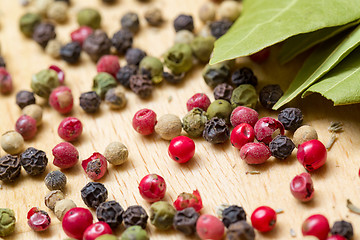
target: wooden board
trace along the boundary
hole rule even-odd
[[[326,165],[312,174],[316,192],[315,198],[309,203],[303,204],[294,199],[289,190],[289,183],[295,175],[304,172],[304,168],[296,161],[296,150],[289,159],[283,161],[272,159],[262,166],[248,166],[240,159],[238,151],[233,148],[229,142],[221,145],[212,145],[201,139],[196,139],[196,155],[188,164],[180,165],[171,160],[167,153],[168,142],[155,135],[144,137],[136,133],[131,126],[131,120],[134,113],[141,108],[147,107],[152,109],[160,116],[167,113],[172,113],[183,117],[186,112],[186,100],[196,92],[206,92],[213,101],[212,91],[204,82],[201,76],[202,66],[197,66],[187,76],[184,82],[175,86],[164,84],[156,88],[153,97],[149,100],[141,100],[128,90],[127,95],[129,101],[126,109],[119,111],[112,111],[103,103],[100,112],[94,115],[85,114],[80,108],[78,98],[81,92],[91,89],[92,79],[96,73],[96,68],[86,55],[82,54],[81,63],[71,66],[62,61],[55,61],[45,54],[36,43],[22,36],[18,30],[18,18],[27,10],[18,5],[18,1],[0,0],[1,22],[0,39],[4,56],[8,63],[8,70],[13,75],[15,90],[10,96],[0,96],[0,133],[13,129],[16,120],[21,113],[15,102],[15,93],[22,89],[30,89],[30,79],[33,74],[53,64],[57,64],[66,71],[66,84],[71,87],[75,98],[75,107],[71,115],[80,118],[84,125],[83,136],[75,144],[79,151],[81,160],[87,158],[95,151],[103,152],[107,144],[116,140],[126,144],[130,152],[129,162],[119,167],[110,166],[107,174],[100,182],[104,183],[109,192],[109,200],[116,200],[125,208],[134,204],[141,204],[148,210],[150,205],[141,198],[137,189],[140,178],[149,173],[157,173],[165,178],[168,188],[165,200],[171,202],[182,192],[190,192],[195,189],[199,190],[202,196],[204,205],[203,213],[215,214],[216,206],[223,203],[231,203],[243,206],[249,216],[255,208],[264,204],[285,211],[278,216],[277,228],[266,234],[257,234],[257,239],[291,239],[290,228],[297,233],[296,239],[301,239],[301,224],[305,218],[312,214],[318,213],[325,214],[331,222],[342,219],[352,222],[355,228],[355,235],[359,236],[360,217],[348,211],[346,207],[346,199],[351,199],[355,204],[360,205],[359,165],[360,127],[358,122],[360,118],[360,105],[333,107],[331,102],[315,95],[290,104],[302,108],[305,118],[305,123],[313,126],[317,129],[320,141],[328,142],[331,134],[326,130],[332,120],[344,122],[345,131],[328,154],[328,161]],[[7,239],[62,239],[66,237],[61,228],[61,224],[51,212],[52,222],[50,229],[43,233],[35,233],[26,225],[26,213],[33,205],[48,210],[44,204],[44,196],[48,191],[43,182],[46,173],[57,169],[52,163],[51,148],[61,141],[57,134],[57,126],[64,117],[42,102],[44,109],[44,117],[43,124],[34,140],[26,142],[27,147],[31,146],[46,151],[50,162],[45,173],[37,177],[30,177],[22,170],[21,177],[12,185],[3,184],[0,193],[0,206],[15,209],[17,221],[15,234]],[[145,49],[149,55],[160,56],[173,43],[174,35],[172,20],[178,13],[188,13],[196,15],[198,7],[206,0],[157,0],[147,4],[141,4],[133,0],[119,0],[117,5],[111,6],[103,5],[100,0],[74,1],[69,11],[70,21],[66,24],[57,27],[58,38],[65,43],[69,41],[69,33],[76,28],[75,15],[84,6],[91,6],[99,9],[103,17],[103,28],[111,35],[120,28],[120,16],[130,10],[138,13],[142,16],[148,6],[153,5],[161,7],[167,20],[166,24],[160,29],[147,27],[142,17],[142,30],[136,35],[134,46]],[[260,80],[258,90],[267,83],[280,83],[283,89],[287,87],[301,63],[293,62],[283,67],[278,66],[276,59],[277,48],[273,48],[271,57],[267,63],[260,65],[254,64],[246,58],[239,61],[239,66],[251,66]],[[89,181],[79,164],[72,169],[64,171],[68,178],[66,197],[75,201],[78,206],[85,206],[80,196],[80,189]],[[149,224],[147,229],[152,239],[185,239],[182,235],[174,231],[162,232],[156,230]],[[266,111],[259,106],[260,116],[276,116],[277,112]],[[257,170],[262,173],[258,175],[247,175],[246,171]],[[200,29],[201,24],[196,17],[196,29]],[[123,227],[117,231],[119,237]]]

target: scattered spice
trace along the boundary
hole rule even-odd
[[[234,22],[240,15],[240,9],[239,2],[234,0],[226,0],[228,1],[223,1],[219,6],[217,13],[218,13],[220,19],[223,19],[228,20]]]
[[[155,112],[149,109],[145,108],[136,112],[132,120],[132,125],[135,130],[139,133],[143,135],[149,135],[153,133],[154,131],[155,124],[157,123],[157,116]]]
[[[222,214],[224,210],[225,209],[231,206],[232,205],[227,203],[223,203],[217,206],[216,207],[216,214],[219,219],[222,219]]]
[[[134,206],[129,206],[123,215],[124,224],[126,228],[133,226],[139,226],[144,229],[146,229],[147,222],[148,218],[148,216],[145,210],[142,206],[138,205],[132,205]]]
[[[339,122],[331,122],[331,124],[329,128],[328,129],[330,133],[331,131],[331,137],[329,141],[326,146],[326,149],[329,151],[335,142],[338,138],[337,133],[339,133],[343,131],[343,123]]]
[[[0,67],[0,93],[3,94],[9,94],[13,89],[12,77],[11,76],[6,70],[4,67]]]
[[[187,30],[191,32],[194,30],[194,24],[193,17],[190,15],[180,14],[179,16],[175,18],[173,25],[176,32],[178,32],[181,30]]]
[[[277,218],[277,213],[271,208],[267,206],[261,206],[254,210],[254,211],[251,216],[251,222],[253,227],[257,230],[261,232],[267,232],[271,230],[275,227]]]
[[[35,98],[34,93],[33,93],[29,91],[21,90],[23,91],[19,91],[16,95],[16,104],[22,109],[28,105],[37,103]]]
[[[77,15],[77,21],[80,26],[87,26],[92,28],[95,29],[99,28],[101,24],[101,17],[100,13],[96,10],[91,8],[87,8],[80,10]]]
[[[302,174],[295,176],[292,180],[290,184],[290,189],[293,196],[297,199],[303,202],[307,202],[311,200],[314,196],[314,187],[313,182],[309,173],[302,173]]]
[[[243,106],[255,109],[258,100],[258,96],[257,96],[255,87],[249,84],[242,84],[233,90],[232,95],[230,101],[233,109],[239,106]]]
[[[92,90],[96,92],[102,99],[104,98],[106,93],[109,89],[114,88],[117,86],[117,83],[114,77],[108,73],[104,72],[100,72],[94,77],[93,81],[93,85]]]
[[[249,142],[251,143],[246,143],[240,150],[240,155],[241,159],[245,161],[248,164],[262,164],[266,162],[270,157],[271,156],[271,152],[269,148],[264,143],[258,142]]]
[[[80,43],[81,47],[82,46],[85,39],[93,33],[93,29],[87,26],[81,26],[70,34],[72,41],[75,42],[75,41]]]
[[[159,201],[164,198],[166,191],[166,183],[164,179],[164,178],[159,175],[155,174],[149,174],[145,176],[144,176],[140,182],[139,185],[139,191],[141,196],[147,201],[151,203]]]
[[[124,86],[124,87],[129,88],[130,88],[130,78],[135,75],[137,74],[138,67],[133,65],[125,65],[125,66],[120,68],[116,75],[116,78],[117,82]]]
[[[136,75],[131,76],[130,81],[130,86],[131,90],[141,98],[145,99],[150,97],[152,94],[153,88],[152,81],[145,75],[138,74]]]
[[[120,165],[124,163],[128,160],[128,150],[126,146],[122,143],[118,142],[112,142],[107,146],[105,150],[104,155],[107,161],[111,164],[116,165]]]
[[[281,97],[283,95],[283,91],[281,89],[279,85],[275,84],[276,85],[267,85],[262,88],[259,94],[259,99],[262,106],[267,109],[271,110],[272,108],[275,104]]]
[[[63,218],[62,223],[62,227],[66,235],[72,238],[78,239],[82,239],[83,235],[83,234],[88,227],[93,223],[93,216],[91,212],[87,209],[86,208],[76,207],[77,208],[73,208],[66,212]]]
[[[356,214],[360,215],[360,208],[356,206],[348,199],[347,200],[347,208],[352,212]]]
[[[260,174],[262,173],[259,171],[254,170],[256,171],[246,171],[245,174],[257,175]]]
[[[223,237],[225,231],[224,230],[224,226],[221,220],[220,221],[217,217],[207,214],[202,214],[198,219],[196,226],[197,235],[203,240],[211,239],[214,240],[221,240]]]
[[[118,87],[109,89],[106,93],[105,96],[105,101],[109,106],[112,109],[121,109],[125,107],[127,103],[127,100],[125,96],[125,92],[123,88],[124,87],[119,86]]]
[[[324,145],[320,141],[316,140],[311,140],[301,144],[298,148],[297,157],[298,161],[302,164],[307,171],[313,171],[321,167],[326,163],[327,157],[327,151]]]
[[[256,77],[251,69],[246,67],[244,67],[234,71],[231,77],[231,81],[235,86],[239,86],[243,84],[252,84],[255,88],[258,82],[257,77]]]
[[[15,227],[16,221],[15,213],[12,209],[6,208],[0,208],[0,237],[6,237],[10,235],[15,231]]]
[[[255,135],[257,140],[266,144],[268,144],[278,135],[284,135],[284,128],[282,124],[277,120],[273,118],[269,117],[263,117],[257,121],[254,127]]]
[[[24,140],[20,133],[19,133],[15,131],[6,131],[1,137],[1,146],[4,151],[10,154],[15,155],[21,153],[24,147]]]
[[[84,202],[88,207],[97,209],[96,208],[103,202],[105,202],[108,196],[108,192],[104,185],[102,183],[94,182],[90,182],[86,184],[86,186],[81,189],[81,197]]]
[[[163,65],[161,61],[158,58],[149,56],[145,56],[140,62],[139,67],[140,70],[143,75],[148,75],[148,76],[154,84],[158,84],[162,82],[163,78],[162,73],[163,75]]]
[[[138,15],[136,13],[132,12],[129,12],[122,16],[120,23],[121,22],[122,29],[126,29],[134,33],[138,32],[140,28],[140,24]]]
[[[354,234],[353,231],[353,227],[351,223],[343,220],[341,221],[336,221],[331,229],[331,234],[334,235],[338,235],[343,237],[347,239],[352,239]]]
[[[122,223],[124,210],[123,209],[119,203],[115,201],[108,201],[100,204],[96,210],[96,215],[99,221],[101,221],[105,222],[113,229],[115,229]]]
[[[55,21],[55,22],[62,23],[66,22],[68,19],[68,13],[67,15],[68,9],[68,5],[66,2],[62,1],[54,1],[54,2],[50,4],[47,10],[47,14],[46,12],[47,18],[48,18]]]
[[[303,236],[313,236],[319,239],[327,239],[330,229],[328,220],[325,216],[318,214],[316,214],[309,217],[303,222],[302,227],[302,232]]]
[[[240,150],[246,143],[253,142],[255,138],[255,134],[252,126],[246,123],[241,123],[232,130],[230,136],[230,141],[233,147],[234,147]]]
[[[23,167],[28,174],[32,176],[40,175],[41,174],[45,171],[48,161],[48,160],[44,151],[36,149],[32,147],[28,147],[20,156],[20,162]]]
[[[121,236],[121,240],[148,240],[150,239],[147,234],[146,230],[145,230],[139,226],[131,226],[124,231]],[[108,239],[103,238],[105,239],[102,240],[111,240],[110,238]],[[119,239],[115,237],[113,240]],[[100,237],[99,240],[101,240]]]
[[[173,226],[176,230],[181,232],[187,236],[194,234],[196,231],[196,223],[200,215],[193,207],[189,207],[179,211],[177,211],[174,217],[173,222]]]
[[[212,21],[215,19],[216,11],[216,5],[211,2],[205,2],[199,9],[198,14],[200,19],[203,23],[207,23]]]
[[[180,194],[174,202],[173,205],[178,212],[187,208],[193,208],[196,212],[200,212],[203,207],[202,200],[200,194],[198,190],[194,190],[193,193],[188,193],[184,192]]]
[[[70,143],[66,142],[63,142],[58,144],[52,149],[52,153],[54,157],[53,164],[58,167],[62,169],[65,169],[70,168],[75,165],[78,161],[79,157],[79,154],[76,148]]]
[[[0,67],[6,68],[6,64],[5,60],[1,55],[0,57]]]
[[[150,220],[151,222],[157,229],[162,230],[166,230],[172,227],[174,218],[176,213],[176,211],[174,207],[170,204],[164,201],[159,201],[154,203],[153,203],[150,208]]]
[[[280,208],[279,209],[275,209],[276,214],[280,214],[284,213],[284,210]]]
[[[205,111],[207,111],[208,108],[211,103],[210,99],[209,98],[206,94],[202,93],[197,93],[192,96],[192,97],[188,99],[186,104],[188,112],[189,111],[190,111],[194,108],[199,108]]]
[[[80,43],[76,41],[72,42],[71,42],[65,45],[60,48],[60,56],[63,60],[67,62],[67,63],[74,64],[78,62],[80,58],[82,48]]]
[[[242,123],[246,123],[254,127],[256,123],[258,120],[258,116],[259,114],[253,109],[247,107],[239,106],[232,111],[230,118],[231,125],[234,127]]]
[[[32,37],[44,50],[50,40],[56,38],[55,27],[53,24],[49,23],[41,23],[37,24],[32,35]]]
[[[161,9],[156,7],[150,7],[145,11],[144,16],[148,24],[151,26],[157,27],[161,25],[164,21]]]
[[[125,54],[128,49],[132,47],[133,41],[133,35],[131,31],[124,29],[122,29],[120,30],[114,34],[111,40],[112,44],[115,48],[118,54]]]
[[[222,222],[224,223],[225,227],[229,228],[229,226],[237,222],[242,221],[246,221],[246,214],[243,208],[239,206],[235,205],[231,205],[223,210],[222,213]]]
[[[90,57],[94,62],[98,62],[99,58],[110,53],[111,44],[111,40],[108,37],[108,36],[103,30],[97,29],[90,35],[85,39],[83,45],[83,49]]]
[[[100,96],[94,91],[90,91],[81,94],[79,100],[80,98],[80,106],[85,112],[90,113],[94,113],[98,110],[100,106],[101,100]]]
[[[73,208],[75,208],[77,207],[75,203],[72,200],[68,199],[64,199],[59,201],[55,204],[54,212],[59,221],[62,221],[63,218],[67,211],[68,211]]]
[[[180,83],[183,79],[185,75],[185,73],[179,74],[181,75],[177,75],[167,72],[163,72],[163,74],[162,75],[164,80],[171,84],[175,84]]]
[[[6,155],[0,158],[0,180],[6,182],[12,182],[16,180],[20,175],[21,168],[19,156]],[[0,228],[1,230],[1,226]]]
[[[188,30],[181,30],[177,32],[175,36],[174,41],[175,44],[180,43],[187,44],[191,44],[195,37],[194,33]]]
[[[227,125],[226,124],[225,120],[215,117],[206,122],[203,134],[204,139],[209,142],[215,144],[222,143],[228,140],[230,135],[229,129]]]
[[[208,37],[198,36],[194,38],[190,45],[192,50],[193,55],[199,60],[204,63],[209,61],[210,57],[214,47],[215,38],[211,36]]]
[[[47,174],[44,180],[46,187],[51,191],[55,190],[59,190],[63,191],[66,185],[67,181],[66,175],[60,171],[58,170],[54,171],[53,171]]]
[[[45,196],[45,204],[49,209],[54,210],[56,202],[57,202],[64,199],[65,197],[63,193],[59,190],[55,190],[50,192]]]
[[[166,140],[170,140],[180,135],[182,130],[182,125],[181,121],[179,117],[173,114],[165,114],[159,118],[157,123],[155,126],[155,131],[162,139]]]

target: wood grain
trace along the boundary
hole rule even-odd
[[[320,140],[326,143],[331,136],[327,129],[331,121],[342,121],[345,129],[329,153],[327,165],[312,174],[316,192],[315,198],[309,203],[303,204],[294,199],[289,190],[289,183],[294,176],[304,171],[303,167],[296,161],[296,150],[289,159],[283,161],[272,159],[262,166],[249,166],[243,163],[237,151],[228,143],[220,145],[212,145],[201,139],[196,139],[196,155],[188,164],[180,165],[171,160],[167,154],[168,143],[155,135],[144,137],[136,133],[131,126],[132,115],[139,109],[146,107],[154,110],[160,116],[169,112],[183,117],[186,112],[186,100],[196,92],[206,92],[213,101],[212,91],[204,82],[201,76],[202,66],[197,66],[187,76],[184,82],[176,86],[165,84],[157,87],[152,98],[146,101],[141,100],[128,90],[127,95],[129,101],[126,109],[119,111],[112,111],[103,103],[100,112],[94,115],[85,114],[80,108],[78,98],[81,92],[91,89],[92,79],[96,73],[96,68],[86,55],[82,54],[81,63],[71,66],[62,61],[55,61],[45,54],[35,42],[22,36],[18,30],[18,19],[27,9],[19,6],[18,1],[0,0],[1,21],[0,38],[3,54],[8,63],[8,70],[13,75],[15,90],[10,96],[0,96],[0,133],[14,128],[14,123],[21,113],[15,102],[15,92],[24,89],[30,89],[30,79],[33,74],[55,63],[66,71],[66,84],[71,87],[75,98],[75,107],[71,115],[80,118],[84,125],[83,136],[75,144],[79,151],[81,160],[87,158],[95,151],[103,152],[107,144],[116,140],[124,143],[129,147],[130,157],[127,163],[119,167],[110,166],[107,174],[102,180],[109,192],[109,200],[117,200],[125,208],[134,204],[140,204],[149,209],[149,204],[144,201],[138,193],[137,186],[142,177],[149,173],[157,173],[165,178],[168,188],[165,200],[171,202],[182,192],[191,192],[195,189],[199,190],[203,198],[204,208],[202,213],[215,214],[216,206],[222,203],[231,203],[243,206],[249,216],[256,207],[267,204],[275,209],[281,208],[285,211],[278,216],[277,227],[268,234],[257,233],[257,239],[291,239],[290,232],[291,227],[298,236],[292,239],[301,239],[301,225],[304,219],[312,214],[319,213],[326,215],[331,223],[337,220],[343,219],[352,222],[355,228],[355,236],[359,234],[360,218],[346,209],[346,199],[351,199],[354,204],[360,205],[359,164],[360,105],[336,107],[316,94],[303,100],[292,102],[290,106],[298,106],[303,110],[306,124],[310,124],[317,129]],[[37,177],[30,177],[22,170],[20,179],[13,184],[3,184],[0,193],[0,206],[15,209],[17,221],[16,234],[6,239],[66,239],[60,223],[51,212],[52,224],[49,230],[43,233],[34,233],[26,224],[26,213],[33,205],[48,210],[44,204],[44,196],[48,191],[43,182],[46,173],[57,169],[52,163],[53,158],[51,152],[52,147],[61,141],[57,134],[57,126],[64,117],[53,110],[43,102],[39,101],[44,108],[44,121],[35,139],[26,143],[27,147],[32,146],[46,151],[50,162],[45,173]],[[145,49],[149,55],[160,56],[172,44],[174,37],[171,20],[179,13],[189,13],[197,16],[197,9],[206,0],[155,0],[148,4],[141,4],[133,0],[119,0],[117,4],[112,6],[103,5],[100,0],[74,0],[69,12],[70,18],[68,24],[56,26],[58,38],[65,43],[70,40],[69,33],[77,27],[75,16],[80,9],[86,6],[97,7],[103,16],[103,28],[111,35],[120,28],[120,16],[127,11],[134,11],[142,15],[149,5],[161,6],[167,21],[161,29],[147,27],[142,17],[142,30],[136,35],[134,46]],[[268,62],[261,65],[254,64],[246,58],[240,59],[237,65],[252,67],[259,79],[258,90],[267,83],[280,83],[283,89],[287,87],[301,64],[299,60],[282,67],[277,64],[276,57],[279,48],[275,47]],[[80,189],[89,181],[79,164],[72,169],[64,171],[68,178],[68,184],[65,192],[67,197],[75,201],[78,206],[84,206],[80,196]],[[160,232],[156,230],[149,224],[148,231],[152,239],[186,239],[176,231]],[[276,116],[278,112],[269,112],[259,107],[260,116]],[[253,169],[262,173],[258,175],[245,174]],[[200,29],[201,25],[196,17],[196,29]],[[123,229],[116,231],[119,237]]]

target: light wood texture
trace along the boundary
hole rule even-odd
[[[316,192],[314,199],[310,203],[302,204],[293,198],[289,190],[289,183],[295,175],[305,171],[296,159],[296,149],[289,159],[281,161],[271,158],[267,163],[260,166],[248,166],[240,159],[238,151],[229,144],[213,145],[201,139],[196,139],[196,155],[188,164],[180,165],[171,160],[167,153],[168,142],[155,135],[144,137],[138,134],[132,129],[131,120],[134,113],[141,108],[151,108],[160,116],[169,112],[182,117],[186,114],[186,100],[197,92],[206,92],[213,101],[212,91],[204,82],[201,76],[202,65],[195,67],[181,84],[174,86],[165,83],[157,87],[151,100],[143,101],[127,90],[128,104],[124,110],[112,111],[103,103],[99,113],[92,115],[85,114],[79,106],[78,98],[80,93],[91,89],[92,79],[96,73],[95,64],[83,53],[79,64],[72,66],[62,61],[55,61],[45,54],[35,42],[22,36],[18,29],[18,19],[27,9],[20,6],[17,0],[0,0],[1,22],[0,38],[3,54],[8,64],[8,69],[14,78],[15,90],[10,96],[0,96],[0,127],[1,133],[14,128],[14,123],[21,113],[20,109],[15,105],[15,93],[22,89],[30,89],[30,79],[33,74],[53,64],[58,65],[66,71],[66,84],[71,87],[75,100],[75,106],[71,116],[75,116],[82,120],[84,127],[83,135],[75,144],[80,153],[80,159],[85,159],[95,151],[103,152],[107,144],[113,141],[121,141],[128,146],[130,154],[129,161],[121,167],[109,166],[107,175],[99,182],[104,183],[109,193],[109,200],[117,200],[125,208],[134,204],[141,204],[148,210],[150,205],[143,200],[138,192],[138,184],[142,177],[149,173],[157,173],[164,177],[168,186],[165,200],[171,202],[182,192],[192,192],[195,188],[200,191],[204,205],[203,213],[215,214],[216,206],[222,203],[231,203],[243,206],[248,215],[248,221],[253,210],[262,205],[268,205],[275,209],[283,209],[284,213],[278,215],[277,225],[274,230],[266,234],[257,233],[257,239],[291,239],[290,232],[291,227],[296,233],[296,239],[301,239],[301,225],[304,219],[312,214],[319,213],[326,215],[331,224],[337,220],[344,219],[352,222],[355,229],[355,236],[359,236],[360,218],[346,209],[346,199],[351,199],[354,204],[360,205],[359,165],[360,105],[333,107],[331,102],[315,95],[290,105],[300,107],[304,114],[305,124],[310,124],[316,128],[321,141],[328,142],[331,134],[326,130],[332,120],[344,122],[345,131],[339,135],[339,139],[328,154],[328,160],[326,165],[312,174]],[[27,147],[31,146],[46,151],[49,160],[49,164],[45,173],[37,177],[30,177],[22,170],[21,177],[13,184],[3,184],[0,193],[0,207],[12,208],[16,213],[17,222],[15,234],[6,239],[65,239],[61,224],[44,204],[44,196],[48,191],[43,182],[45,175],[49,172],[57,169],[52,163],[51,148],[61,141],[57,134],[57,126],[64,117],[42,102],[44,109],[43,124],[34,140],[26,142]],[[120,16],[130,10],[141,14],[142,30],[136,35],[134,46],[145,49],[149,55],[160,56],[173,43],[174,35],[172,20],[178,13],[189,13],[197,16],[197,9],[206,0],[155,0],[147,4],[141,4],[134,0],[119,0],[116,5],[106,6],[99,0],[74,1],[69,11],[70,21],[64,25],[58,25],[56,30],[59,39],[65,43],[70,40],[69,33],[77,27],[75,15],[80,9],[88,6],[97,8],[103,16],[102,27],[111,35],[120,28]],[[239,66],[251,66],[259,79],[258,90],[267,83],[280,83],[283,89],[287,87],[301,63],[293,62],[281,68],[276,62],[276,46],[268,62],[261,65],[254,64],[247,57],[239,61]],[[85,206],[80,196],[80,190],[89,181],[79,164],[72,169],[63,172],[69,177],[65,196],[75,201],[78,206]],[[26,213],[34,205],[49,212],[52,218],[51,228],[44,233],[35,233],[27,226]],[[150,4],[161,7],[167,21],[161,29],[147,27],[142,14]],[[149,222],[147,229],[152,239],[185,239],[184,236],[174,231],[160,232],[154,229]],[[276,116],[277,112],[266,111],[259,106],[260,116]],[[258,170],[262,173],[258,175],[245,174],[253,170]],[[196,30],[202,26],[196,17]],[[123,227],[116,232],[119,237]]]

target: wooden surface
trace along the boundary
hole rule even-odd
[[[190,192],[196,188],[200,191],[204,205],[203,213],[215,214],[216,206],[222,203],[231,203],[243,206],[249,217],[254,209],[262,205],[268,205],[275,209],[283,209],[284,213],[278,215],[278,222],[274,230],[266,234],[257,234],[257,239],[291,239],[290,228],[294,229],[297,235],[296,239],[301,239],[301,224],[305,218],[312,214],[319,213],[326,215],[331,223],[337,220],[344,219],[353,223],[355,230],[355,236],[359,236],[360,217],[348,211],[345,204],[348,198],[360,206],[359,164],[360,128],[360,105],[337,107],[332,107],[332,103],[318,96],[311,96],[302,101],[293,102],[291,106],[298,106],[303,110],[305,123],[313,125],[317,129],[320,141],[328,142],[331,134],[326,130],[331,121],[342,121],[345,129],[329,153],[327,164],[312,175],[316,191],[313,201],[303,204],[294,199],[289,190],[289,183],[294,176],[305,170],[296,160],[296,149],[289,159],[282,161],[271,158],[267,163],[260,166],[248,166],[240,159],[238,151],[228,143],[220,145],[212,145],[201,139],[196,139],[196,155],[188,164],[180,165],[171,160],[167,153],[168,142],[155,135],[144,137],[136,133],[131,126],[131,120],[134,113],[141,108],[147,107],[152,109],[160,116],[167,113],[172,113],[183,117],[186,112],[186,100],[196,92],[205,92],[213,99],[212,90],[204,83],[200,72],[203,66],[196,67],[188,75],[182,84],[175,86],[163,84],[155,89],[153,97],[148,101],[141,100],[128,90],[127,95],[129,101],[127,107],[120,111],[112,111],[103,103],[100,112],[94,115],[85,114],[80,108],[78,98],[81,92],[91,89],[92,79],[96,72],[95,66],[83,52],[79,65],[71,66],[62,61],[55,61],[45,54],[35,42],[22,36],[18,30],[18,19],[27,9],[20,6],[16,0],[0,0],[1,22],[0,39],[4,56],[8,64],[8,70],[13,75],[15,90],[10,96],[0,96],[0,129],[2,133],[13,128],[16,120],[21,114],[20,110],[15,104],[15,93],[22,89],[30,89],[30,79],[33,74],[53,64],[57,64],[66,71],[66,84],[71,87],[75,100],[75,107],[70,115],[80,118],[84,125],[83,135],[75,144],[80,153],[80,159],[85,159],[95,151],[103,152],[107,144],[113,141],[121,141],[128,146],[130,154],[128,163],[118,167],[109,166],[107,175],[99,182],[104,183],[109,193],[109,200],[116,200],[125,208],[134,204],[141,204],[148,210],[150,205],[143,200],[137,190],[138,184],[142,177],[149,173],[157,173],[164,177],[168,186],[165,200],[171,202],[182,192]],[[0,207],[12,208],[16,213],[17,222],[15,234],[6,239],[62,239],[66,237],[61,228],[61,224],[44,204],[44,196],[48,191],[43,182],[46,173],[57,169],[52,163],[51,148],[61,141],[57,134],[57,126],[64,117],[43,103],[44,111],[43,124],[34,140],[26,142],[26,148],[31,146],[46,151],[49,163],[45,173],[37,177],[30,177],[22,170],[20,178],[13,184],[3,184],[0,193]],[[172,20],[178,13],[189,13],[197,15],[197,9],[206,0],[155,0],[149,4],[140,4],[133,0],[119,0],[118,4],[113,6],[103,5],[100,0],[74,1],[69,12],[71,19],[67,24],[57,26],[57,36],[63,43],[70,41],[69,33],[76,28],[75,15],[83,7],[91,6],[99,9],[103,17],[102,27],[111,35],[120,28],[120,16],[131,9],[143,16],[144,9],[153,4],[163,8],[167,23],[160,29],[147,27],[142,17],[142,30],[136,35],[134,46],[145,49],[149,55],[159,56],[172,45],[174,34],[172,27]],[[294,62],[282,67],[278,66],[275,59],[278,48],[274,47],[269,62],[261,65],[253,64],[246,58],[240,60],[239,66],[251,66],[259,79],[258,90],[267,83],[279,82],[284,90],[287,86],[301,64]],[[80,196],[80,190],[89,180],[78,163],[73,169],[64,171],[68,178],[66,197],[75,201],[78,206],[85,206]],[[51,228],[42,233],[34,233],[26,224],[26,213],[34,205],[49,212],[52,218]],[[184,236],[174,231],[160,232],[154,229],[149,222],[147,229],[152,239],[185,239]],[[276,112],[266,111],[259,106],[260,116],[277,116]],[[259,170],[259,175],[247,175],[246,171]],[[202,26],[196,17],[196,30]],[[119,237],[123,227],[116,232]]]

